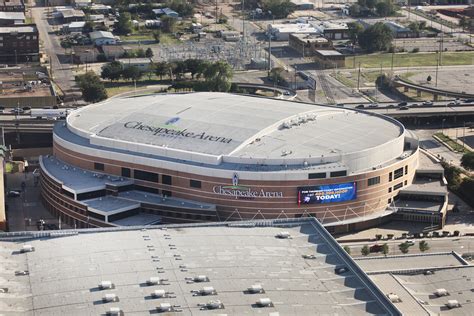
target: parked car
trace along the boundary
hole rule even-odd
[[[339,107],[343,107],[346,106],[342,103],[339,103],[335,105]]]
[[[433,104],[433,102],[431,101],[427,101],[423,102],[423,105],[426,106],[432,106]]]
[[[17,190],[11,190],[7,192],[7,197],[19,197],[21,195],[21,191]]]
[[[377,108],[380,106],[376,103],[371,103],[370,105],[369,103],[369,108]]]
[[[374,245],[370,247],[369,248],[370,253],[374,253],[382,251],[382,247],[383,249],[382,245],[374,244],[376,245]]]
[[[399,110],[409,110],[409,107],[407,106],[403,106],[399,107]]]
[[[361,109],[365,108],[365,105],[364,104],[360,104],[358,105],[354,108],[359,108],[357,109],[363,108]]]
[[[409,104],[405,101],[403,102],[398,103],[398,105],[399,107],[406,106]]]
[[[416,243],[412,240],[407,240],[405,243],[409,245],[413,245]]]

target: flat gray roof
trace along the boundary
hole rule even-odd
[[[203,93],[150,95],[132,98],[118,98],[81,108],[68,116],[68,126],[81,131],[86,135],[109,139],[111,144],[117,141],[130,142],[130,150],[134,150],[132,144],[140,144],[216,156],[224,155],[234,157],[263,159],[300,158],[330,156],[337,152],[345,153],[360,152],[386,143],[399,137],[403,129],[400,125],[388,119],[359,111],[334,107],[223,93],[201,92]]]
[[[134,215],[121,219],[113,221],[111,222],[114,224],[120,226],[128,226],[153,225],[161,222],[161,217],[157,215],[153,214],[145,213],[141,213]]]
[[[439,202],[431,201],[406,200],[406,199],[401,198],[393,202],[393,206],[404,209],[404,211],[409,211],[410,209],[418,211],[424,211],[428,212],[437,213],[441,212],[443,204]]]
[[[26,242],[0,241],[0,265],[4,267],[0,274],[10,292],[0,302],[0,312],[27,315],[103,315],[112,307],[118,307],[127,315],[147,315],[155,312],[158,305],[166,302],[182,310],[182,315],[245,315],[365,315],[369,314],[400,315],[395,308],[315,219],[299,221],[293,220],[265,221],[193,225],[171,225],[167,228],[103,229],[78,230],[74,236],[34,239]],[[200,305],[217,299],[224,305],[223,309],[202,312]],[[192,291],[199,291],[205,287],[213,287],[216,293],[207,296],[193,295]],[[102,299],[106,293],[117,294],[119,301],[105,304]],[[249,294],[245,291],[254,284],[261,284],[264,293]],[[271,298],[271,307],[257,307],[256,302],[262,298]],[[25,243],[35,247],[35,252],[23,253],[17,252]],[[153,298],[150,293],[161,288],[167,293],[165,298]],[[103,281],[111,281],[114,289],[100,290],[98,286]],[[285,230],[292,236],[288,239],[279,239],[274,236]],[[151,276],[160,278],[159,285],[146,285]],[[349,267],[349,271],[338,274],[334,269],[341,266]],[[28,270],[30,275],[15,276],[13,271]],[[191,282],[195,276],[204,276],[205,282]],[[315,259],[304,259],[302,255],[313,255]],[[45,236],[46,232],[38,232],[38,236]],[[10,234],[2,234],[3,239]]]
[[[110,215],[123,212],[129,210],[135,209],[140,207],[140,203],[136,201],[126,200],[128,199],[123,199],[112,196],[106,196],[93,199],[80,201],[82,203],[88,206],[88,210],[104,215]]]
[[[0,27],[0,34],[8,34],[13,32],[24,33],[36,33],[38,32],[36,26],[37,25],[21,25],[17,26],[12,26],[4,27]]]
[[[355,258],[355,262],[367,273],[399,271],[404,270],[412,270],[434,268],[442,268],[465,265],[464,264],[455,253],[432,253],[428,254],[414,254],[371,257]],[[416,243],[413,247],[418,247]]]

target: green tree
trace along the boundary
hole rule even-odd
[[[362,24],[357,22],[351,22],[347,24],[348,28],[349,36],[350,39],[352,44],[355,45],[358,43],[358,38],[360,34],[364,31],[364,28]]]
[[[400,244],[399,243],[399,248],[402,253],[405,254],[409,252],[409,247],[410,247],[409,243],[405,242]]]
[[[187,17],[192,15],[193,13],[194,5],[191,3],[184,0],[171,0],[166,2],[166,6],[171,9],[177,12],[180,16]]]
[[[470,152],[464,154],[461,159],[461,166],[468,170],[474,170],[474,152]]]
[[[115,27],[115,31],[119,34],[128,34],[132,32],[132,26],[131,17],[130,13],[126,12],[122,12],[119,17]]]
[[[223,61],[218,61],[213,63],[205,70],[204,75],[207,88],[209,91],[226,92],[230,91],[231,85],[231,81],[233,74],[231,66],[227,62]]]
[[[146,56],[146,54],[143,48],[140,48],[136,50],[136,57],[141,58],[147,57]]]
[[[288,0],[262,0],[261,2],[262,8],[264,12],[271,12],[271,15],[275,18],[282,19],[280,18],[285,18],[296,10],[296,5]]]
[[[464,30],[470,26],[470,21],[468,17],[466,16],[462,16],[459,21],[459,26]]]
[[[421,252],[424,252],[430,249],[430,248],[427,242],[423,240],[419,242],[419,248]]]
[[[125,67],[122,73],[123,78],[127,80],[132,80],[136,81],[140,79],[143,76],[143,72],[136,66],[127,66],[129,67]]]
[[[88,33],[92,32],[94,28],[94,23],[92,21],[88,20],[87,15],[86,17],[86,21],[83,28],[83,32]]]
[[[377,2],[375,6],[377,15],[381,17],[385,17],[388,16],[393,15],[395,11],[392,2],[389,0],[385,0],[387,1],[383,1]]]
[[[359,44],[361,47],[369,52],[383,51],[387,50],[390,46],[393,38],[392,32],[389,27],[381,22],[378,22],[364,30],[359,36]]]
[[[370,9],[374,9],[377,3],[377,0],[366,0],[366,7]]]
[[[361,14],[361,6],[358,4],[352,4],[349,9],[349,12],[351,16],[355,17],[359,17]],[[349,23],[353,23],[355,22],[351,22]]]
[[[364,257],[365,256],[369,255],[370,251],[369,247],[367,246],[369,245],[364,245],[361,249],[361,253]]]
[[[161,31],[159,30],[154,30],[152,34],[154,39],[156,43],[160,43]]]
[[[357,3],[360,7],[366,7],[367,5],[367,1],[365,0],[358,0]]]
[[[117,61],[113,61],[113,62],[107,64],[102,67],[101,76],[102,79],[108,79],[112,81],[120,79],[121,75],[122,75],[123,67],[122,63]]]
[[[176,66],[175,70],[175,74],[179,79],[183,78],[185,74],[187,71],[187,65],[185,61],[184,60],[180,60],[175,62]]]
[[[161,19],[161,28],[164,32],[169,33],[174,33],[176,30],[176,22],[177,22],[175,18],[167,16],[162,16]]]
[[[276,68],[272,68],[269,74],[269,78],[274,84],[278,85],[282,84],[282,83],[284,79],[282,75],[284,69],[280,67],[274,67]]]
[[[387,243],[384,243],[382,246],[382,253],[386,256],[389,252],[389,247]]]
[[[153,52],[151,48],[147,48],[147,50],[145,52],[145,57],[150,58],[152,58],[154,56]]]
[[[351,255],[351,248],[347,245],[346,244],[343,248],[347,254]]]
[[[155,74],[160,77],[160,80],[163,80],[163,76],[167,75],[169,72],[169,66],[167,62],[159,62],[154,65]]]
[[[103,84],[98,76],[93,72],[87,72],[85,75],[76,76],[76,81],[77,81],[83,96],[84,100],[87,102],[91,102],[93,103],[98,102],[107,98],[107,93]]]
[[[195,75],[199,73],[200,71],[201,66],[203,63],[203,61],[198,59],[194,59],[193,58],[185,60],[186,66],[187,71],[191,73],[192,79],[194,79]]]
[[[427,80],[426,78],[427,82],[431,82],[432,78],[431,75],[428,75]]]

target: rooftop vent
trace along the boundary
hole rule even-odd
[[[461,307],[461,306],[457,300],[448,300],[448,303],[447,301],[446,306],[450,309],[454,308]]]
[[[447,296],[448,294],[447,290],[443,288],[439,288],[438,290],[437,288],[434,294],[439,297],[443,296]]]
[[[106,289],[112,289],[114,286],[112,282],[110,281],[101,281],[100,285],[99,283],[99,288],[103,290]]]
[[[117,316],[122,314],[121,311],[122,310],[118,307],[111,307],[107,313],[105,314],[113,316]]]
[[[199,290],[195,290],[191,291],[193,294],[193,296],[201,295],[205,296],[206,295],[213,295],[217,294],[216,290],[212,287],[210,286],[208,287],[203,287],[203,288]]]
[[[248,288],[248,292],[254,294],[258,293],[262,293],[264,292],[263,288],[261,284],[256,284],[252,285],[252,286]]]
[[[199,276],[195,276],[193,279],[194,282],[208,282],[209,280],[207,276],[203,275],[197,275]]]
[[[160,312],[168,312],[173,311],[173,308],[171,304],[169,303],[160,303],[157,307],[157,311]]]
[[[256,303],[258,306],[263,307],[269,307],[273,306],[273,304],[270,298],[260,298]]]
[[[219,300],[212,300],[204,304],[198,304],[198,306],[201,306],[201,309],[222,309],[223,307],[223,305],[221,301]]]
[[[161,289],[157,289],[159,290],[154,290],[154,291],[151,295],[152,297],[157,298],[162,298],[166,296],[166,294],[165,290]]]
[[[27,244],[25,246],[24,244],[21,250],[22,253],[31,252],[32,252],[36,249],[31,245]]]
[[[15,271],[15,275],[18,276],[24,276],[29,275],[29,271],[27,270],[24,270],[20,271]]]
[[[151,277],[147,280],[146,284],[147,282],[147,285],[156,285],[160,284],[160,278],[158,277]]]
[[[396,303],[401,302],[401,299],[398,297],[399,296],[393,293],[388,293],[390,294],[387,294],[388,299],[393,303]]]
[[[289,232],[287,231],[281,231],[283,232],[279,232],[276,236],[277,238],[284,239],[289,239],[291,236]]]
[[[102,300],[104,301],[102,302],[114,302],[118,301],[118,296],[116,294],[112,293],[107,293],[109,294],[105,294],[105,295]]]
[[[311,254],[307,255],[309,254],[305,254],[301,256],[305,259],[312,259],[312,260],[316,259],[316,256],[313,254]]]

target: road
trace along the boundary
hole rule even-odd
[[[52,79],[60,88],[66,96],[65,102],[71,103],[75,103],[76,100],[81,98],[81,94],[74,80],[74,75],[71,69],[71,64],[62,64],[60,58],[65,55],[65,51],[61,46],[57,36],[54,35],[52,29],[48,23],[47,18],[47,8],[43,7],[31,7],[32,16],[38,28],[40,38],[43,44],[43,51],[49,56],[52,70]]]

